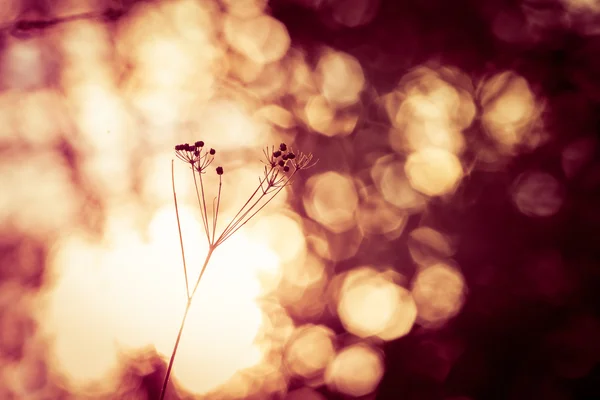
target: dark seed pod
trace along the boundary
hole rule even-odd
[[[284,172],[288,172],[290,168],[288,167],[290,166],[284,166],[283,168]]]
[[[211,156],[212,155],[215,155],[216,153],[216,152],[212,147],[209,152]]]
[[[287,150],[287,145],[285,143],[281,143],[279,149],[280,147],[280,149],[282,152]]]
[[[275,151],[273,154],[273,157],[276,158],[280,157],[282,155],[281,151],[277,150],[279,151]]]
[[[216,171],[218,175],[222,175],[224,171],[222,167],[220,166],[216,168]]]
[[[285,165],[285,161],[282,160],[281,159],[278,163],[279,166],[283,167]]]
[[[195,144],[196,147],[202,148],[204,146],[204,142],[202,141],[196,141]]]

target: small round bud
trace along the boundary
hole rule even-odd
[[[212,155],[215,155],[216,153],[216,152],[212,147],[209,152],[211,156]]]
[[[196,147],[202,148],[204,146],[204,142],[202,141],[196,141],[195,144]]]
[[[282,160],[281,159],[278,163],[279,166],[283,167],[285,165],[285,161]]]
[[[286,151],[287,149],[287,147],[285,143],[281,143],[279,147],[281,151]]]
[[[288,153],[287,158],[290,159],[290,160],[295,158],[296,157],[294,153]]]
[[[196,150],[196,149],[195,145],[190,145],[189,150],[191,152],[195,152]]]
[[[184,146],[183,150],[188,151],[190,150],[190,145],[187,143],[186,143],[182,146]]]
[[[279,151],[275,151],[273,154],[274,159],[275,158],[279,158],[282,154],[281,151],[277,150]]]
[[[175,146],[175,151],[179,151],[183,150],[183,146],[180,144],[179,144]]]
[[[200,151],[199,150],[195,150],[194,152],[194,156],[198,157],[200,153]]]
[[[288,167],[290,166],[284,166],[283,169],[284,172],[288,172],[290,168]]]
[[[285,153],[282,157],[283,160],[287,160],[288,159],[288,155],[286,154]]]
[[[218,175],[222,175],[224,171],[222,167],[220,166],[216,168],[216,171]]]

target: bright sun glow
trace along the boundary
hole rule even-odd
[[[185,286],[179,254],[179,247],[173,210],[169,206],[156,214],[149,226],[149,240],[144,240],[124,222],[115,219],[102,245],[96,245],[77,234],[66,238],[55,247],[52,270],[57,279],[40,299],[44,310],[38,315],[46,334],[55,338],[53,351],[55,366],[67,376],[71,387],[81,387],[93,382],[101,383],[107,375],[117,372],[119,351],[153,345],[166,359],[171,354],[179,322],[185,306]],[[216,251],[204,276],[190,312],[174,368],[174,379],[184,388],[196,393],[206,392],[227,381],[237,371],[257,364],[263,356],[254,341],[263,321],[261,311],[255,301],[261,290],[258,273],[275,273],[278,268],[278,257],[270,248],[253,240],[240,231]],[[183,208],[181,213],[190,279],[193,286],[206,250],[199,223],[187,209]]]

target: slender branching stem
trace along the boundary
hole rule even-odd
[[[266,195],[270,187],[270,183],[267,179],[268,175],[273,169],[264,175],[267,176],[263,179],[259,177],[259,185],[246,202],[240,209],[236,215],[232,219],[228,225],[224,229],[216,243],[222,243],[226,237],[230,236],[229,233],[234,230],[237,226]],[[260,190],[262,193],[254,203],[250,205]],[[263,184],[267,181],[267,188],[265,189],[263,188]]]
[[[164,380],[163,382],[159,399],[164,400],[171,372],[174,362],[177,351],[180,341],[187,317],[191,304],[191,298],[188,299],[184,313],[174,347],[170,359]]]
[[[213,218],[213,224],[212,239],[211,243],[214,244],[215,242],[215,237],[217,225],[218,216],[220,204],[221,195],[222,187],[222,178],[220,174],[219,176],[219,184],[217,200],[216,207],[216,211],[214,211]],[[214,205],[213,208],[214,210]]]
[[[199,177],[200,185],[202,196],[202,204],[204,212],[204,218],[205,218],[204,222],[206,226],[207,234],[207,238],[210,244],[210,232],[208,220],[207,209],[206,204],[205,193],[202,176],[202,172],[198,172]]]
[[[178,211],[178,205],[176,193],[175,189],[174,170],[174,160],[172,160],[171,173],[172,171],[172,184],[174,200],[178,229],[182,257],[184,272],[185,281],[186,289],[186,293],[188,300],[190,297],[189,285],[188,278],[187,269],[184,250],[182,235],[181,228],[180,219]]]
[[[199,177],[201,185],[202,195],[202,200],[200,197],[200,193],[197,182],[196,175],[194,170],[194,166],[192,166],[192,171],[197,199],[201,215],[202,221],[205,231],[207,238],[210,242],[210,235],[208,225],[208,218],[206,214],[206,210],[205,206],[203,208],[203,204],[205,205],[204,195],[204,191],[202,181],[201,174],[199,171]]]
[[[211,258],[217,247],[239,230],[287,186],[291,184],[292,179],[299,170],[311,167],[312,156],[301,153],[293,154],[291,149],[287,150],[284,143],[280,144],[279,150],[264,148],[265,160],[264,177],[259,177],[259,184],[256,189],[223,230],[217,238],[216,233],[221,196],[223,167],[218,167],[216,171],[219,176],[218,195],[212,204],[211,223],[207,211],[206,199],[202,175],[206,169],[214,160],[215,149],[202,153],[204,142],[200,141],[192,145],[188,144],[182,144],[175,146],[177,157],[191,166],[197,199],[208,244],[208,250],[203,264],[192,291],[190,291],[189,279],[186,264],[180,219],[175,188],[173,159],[172,163],[172,184],[181,250],[183,261],[187,300],[185,309],[163,383],[159,399],[164,400],[172,369],[186,321],[194,297]],[[292,168],[292,172],[285,174]],[[200,175],[196,179],[196,172]]]
[[[259,185],[246,202],[240,209],[230,222],[225,228],[220,236],[221,238],[228,231],[233,223],[237,220],[239,215],[243,213],[246,207],[250,204],[252,200],[261,189],[261,186]],[[217,242],[221,242],[220,237],[217,241]]]
[[[198,288],[199,284],[208,264],[213,253],[215,249],[215,246],[210,246],[201,270],[193,290],[191,294],[188,294],[187,299],[186,307],[180,324],[179,331],[177,337],[170,359],[166,373],[163,383],[159,399],[164,400],[171,372],[177,352],[182,334],[184,328],[188,313],[191,307],[193,298]],[[186,274],[186,282],[187,280],[187,272]]]
[[[226,240],[232,235],[240,229],[249,221],[269,203],[273,198],[277,196],[279,192],[285,188],[285,185],[278,188],[271,197],[256,209],[249,217],[245,218],[240,218],[237,222],[235,228],[231,229],[227,234],[222,234],[218,241],[216,242],[216,246],[222,243]],[[258,202],[249,210],[250,212]]]
[[[206,258],[199,275],[196,282],[195,286],[190,295],[190,303],[193,298],[197,290],[200,283],[202,277],[207,267],[209,261],[212,255],[216,248],[216,246],[211,245],[208,250],[208,252]]]

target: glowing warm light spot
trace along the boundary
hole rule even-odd
[[[108,88],[103,86],[91,84],[86,84],[73,89],[72,95],[72,99],[78,103],[76,105],[79,110],[77,121],[81,132],[94,150],[103,151],[122,151],[126,144],[125,137],[128,132],[129,117],[126,113],[124,103],[116,93]],[[114,157],[113,153],[110,157]]]
[[[294,117],[291,113],[282,107],[275,105],[267,105],[258,110],[256,114],[259,118],[263,118],[271,123],[276,126],[286,129],[293,128],[296,124]]]
[[[228,13],[240,18],[249,18],[258,16],[263,13],[264,10],[267,5],[268,0],[224,0],[224,4],[226,5]]]
[[[326,375],[327,384],[333,389],[345,394],[357,397],[365,395],[374,391],[383,376],[384,370],[383,360],[380,352],[365,344],[355,344],[340,351],[327,370]]]
[[[265,64],[274,62],[280,60],[287,52],[291,44],[291,40],[286,28],[281,22],[270,16],[266,15],[262,15],[249,19],[239,19],[230,15],[226,17],[224,26],[225,38],[232,48],[259,64]]]
[[[316,70],[317,75],[319,78],[321,94],[332,104],[342,106],[346,106],[354,103],[358,101],[361,92],[365,83],[365,78],[360,64],[354,57],[342,52],[327,51],[319,60]]]
[[[366,234],[391,234],[397,237],[402,232],[407,220],[407,214],[385,201],[379,193],[372,193],[367,196],[365,201],[361,203],[356,217],[358,225]]]
[[[423,208],[426,203],[426,198],[421,194],[414,190],[407,178],[404,171],[404,164],[399,161],[394,161],[392,157],[388,156],[383,156],[376,161],[371,170],[371,176],[383,198],[389,203],[401,209],[409,211],[417,211]]]
[[[421,269],[413,282],[412,295],[417,306],[419,323],[426,326],[438,326],[454,316],[459,312],[463,305],[466,289],[464,279],[461,273],[456,269],[442,263],[440,263]]]
[[[182,117],[193,120],[197,113],[190,113],[189,108],[198,109],[214,94],[213,85],[217,66],[221,60],[222,52],[216,45],[214,38],[215,28],[212,19],[216,16],[209,2],[200,3],[189,0],[178,0],[157,5],[146,3],[133,8],[120,22],[117,33],[116,46],[122,64],[131,66],[131,72],[126,75],[127,79],[124,84],[126,98],[150,124],[161,128],[160,132],[150,135],[146,132],[146,137],[151,136],[154,140],[167,142],[168,135],[164,135],[164,128],[173,124],[181,123]],[[174,25],[178,29],[170,29]]]
[[[526,80],[512,72],[505,72],[494,76],[484,83],[481,89],[480,97],[484,110],[482,117],[483,126],[491,137],[506,151],[513,151],[514,147],[523,143],[529,144],[533,137],[526,137],[532,124],[539,113],[539,108]]]
[[[405,171],[412,187],[424,194],[431,196],[438,196],[450,193],[454,190],[462,177],[463,173],[463,169],[460,160],[453,154],[444,150],[430,147],[411,153],[408,157],[405,166]]]
[[[11,193],[0,197],[0,224],[8,224],[30,235],[39,237],[57,232],[68,227],[76,216],[79,203],[79,197],[69,178],[67,167],[57,155],[40,149],[33,154],[29,154],[23,157],[13,156],[5,156],[0,162],[0,193]]]
[[[409,292],[375,270],[362,268],[351,271],[345,278],[341,288],[337,312],[346,329],[350,332],[361,337],[378,336],[384,332],[386,339],[393,339],[403,336],[409,332],[416,318],[416,308]]]
[[[146,82],[150,83],[153,87],[164,88],[181,86],[183,84],[182,80],[191,75],[190,64],[194,61],[187,51],[187,46],[181,41],[173,38],[159,37],[152,41],[143,42],[136,47],[137,52],[138,72]]]
[[[18,138],[35,146],[48,146],[54,143],[62,132],[68,129],[70,122],[66,115],[67,108],[63,98],[53,91],[49,90],[38,90],[25,93],[7,91],[0,95],[0,118],[4,121],[3,128],[0,132],[0,139],[8,141]]]
[[[332,11],[334,19],[341,24],[348,27],[356,27],[370,23],[377,14],[380,4],[380,0],[339,0],[331,2]]]
[[[561,207],[563,202],[563,189],[561,185],[552,175],[538,171],[532,171],[521,174],[515,181],[512,194],[513,200],[518,209],[524,214],[529,216],[544,217],[548,217],[556,214]]]
[[[318,95],[310,98],[306,104],[304,111],[306,116],[307,123],[311,128],[320,133],[327,134],[331,131],[330,128],[335,119],[335,111],[324,96]]]
[[[414,230],[410,234],[408,245],[411,256],[415,262],[421,265],[428,265],[440,259],[448,258],[454,255],[455,249],[449,238],[438,231],[426,226],[422,226]]]
[[[297,101],[303,105],[307,101],[309,97],[313,96],[319,93],[318,88],[312,68],[308,64],[305,54],[294,48],[290,53],[288,62],[290,73],[290,80],[288,84],[289,94],[296,98]]]
[[[447,68],[443,68],[438,71],[425,67],[418,67],[405,76],[400,83],[399,88],[384,98],[384,104],[395,128],[390,130],[389,142],[396,152],[403,152],[407,149],[412,151],[416,151],[428,147],[439,147],[454,153],[460,153],[465,145],[462,130],[470,125],[476,113],[475,105],[469,92],[457,85],[470,86],[462,81],[469,80],[459,71],[453,71]],[[442,76],[454,79],[456,87],[445,80]]]
[[[218,135],[211,136],[211,145],[213,145],[221,150],[236,148],[253,146],[257,143],[265,142],[267,138],[267,132],[257,123],[252,118],[239,103],[227,100],[216,100],[210,102],[200,114],[198,119],[201,132],[218,132]]]
[[[264,242],[269,244],[269,247],[273,249],[278,254],[279,260],[283,263],[291,262],[295,260],[304,258],[306,250],[306,243],[304,234],[298,221],[290,216],[282,214],[273,214],[264,216],[252,225],[251,235],[263,238]]]
[[[351,134],[354,130],[358,121],[358,107],[348,107],[343,110],[335,109],[333,105],[322,95],[316,95],[308,98],[303,111],[303,117],[308,125],[314,130],[329,137],[338,136],[345,136]]]
[[[562,3],[572,12],[596,13],[600,13],[600,3],[596,0],[561,0],[561,4]]]
[[[61,72],[61,82],[64,88],[68,90],[81,84],[90,83],[101,85],[113,83],[114,73],[109,57],[112,51],[109,38],[109,30],[107,26],[98,22],[86,21],[80,21],[65,25],[61,30],[60,42],[63,58],[62,62],[64,66]]]
[[[335,350],[333,342],[335,335],[331,329],[320,325],[307,325],[299,328],[289,341],[285,356],[286,363],[289,369],[296,375],[306,378],[313,378],[324,372],[326,368],[335,355]]]
[[[464,147],[464,138],[461,132],[449,124],[444,124],[434,120],[416,120],[407,125],[404,131],[399,131],[394,129],[390,130],[390,144],[395,151],[402,152],[405,148],[404,142],[408,142],[408,149],[413,151],[429,147],[438,147],[453,153],[460,153]]]
[[[3,55],[0,61],[0,82],[5,88],[24,89],[38,86],[43,84],[45,80],[46,74],[41,46],[41,43],[37,40],[31,40],[27,41],[8,41],[8,45],[3,51]]]
[[[78,389],[97,380],[108,386],[112,384],[110,376],[118,371],[118,348],[139,348],[153,344],[164,357],[170,355],[185,304],[185,288],[181,264],[176,255],[180,254],[175,218],[171,207],[167,207],[155,216],[149,227],[148,242],[143,241],[138,233],[130,228],[127,216],[118,214],[110,220],[104,242],[98,245],[77,236],[66,238],[57,245],[51,265],[55,278],[41,297],[39,320],[45,334],[55,338],[52,350],[54,367],[66,376],[70,385]],[[239,232],[216,251],[195,297],[182,338],[173,377],[178,384],[195,393],[203,393],[227,381],[236,371],[256,364],[262,359],[261,350],[253,343],[261,325],[262,315],[256,301],[261,291],[258,274],[276,271],[278,259],[269,248]],[[200,223],[183,204],[180,209],[190,284],[194,285],[207,249]]]
[[[326,270],[323,261],[312,253],[308,253],[294,259],[290,259],[285,266],[283,279],[287,282],[286,290],[283,294],[284,299],[288,299],[292,302],[297,302],[302,301],[301,297],[303,296],[304,291],[313,286],[321,286],[326,282],[327,278]]]
[[[304,205],[309,216],[333,232],[342,232],[348,230],[355,224],[354,215],[358,202],[358,196],[353,182],[350,177],[334,172],[328,172],[313,176],[307,181],[307,189],[304,199]]]

